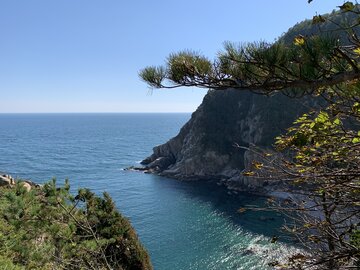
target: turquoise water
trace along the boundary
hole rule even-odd
[[[29,178],[37,182],[44,182],[55,176],[61,184],[65,178],[69,178],[73,189],[80,187],[88,187],[98,193],[105,191],[110,193],[122,213],[129,218],[137,231],[141,240],[149,252],[155,269],[159,270],[232,269],[267,269],[267,263],[284,256],[293,249],[284,243],[270,244],[271,236],[278,234],[277,230],[282,222],[282,218],[273,213],[263,213],[253,212],[238,214],[236,210],[246,204],[263,204],[264,199],[245,194],[231,194],[223,188],[209,182],[183,182],[138,172],[126,171],[122,169],[134,165],[150,154],[153,146],[163,143],[176,134],[184,123],[190,118],[190,114],[0,114],[0,171],[4,171],[18,177]]]

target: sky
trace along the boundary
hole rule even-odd
[[[200,104],[207,89],[183,88],[168,90],[150,89],[138,76],[139,71],[147,65],[162,65],[169,54],[186,49],[197,51],[212,59],[221,51],[224,41],[244,42],[264,40],[272,42],[294,24],[314,15],[330,12],[343,1],[332,0],[315,0],[309,5],[306,0],[255,0],[251,1],[235,0],[188,0],[176,1],[154,0],[150,1],[138,0],[0,0],[0,113],[87,112],[193,112]]]

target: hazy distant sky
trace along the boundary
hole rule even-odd
[[[148,65],[161,65],[170,53],[185,49],[198,50],[212,59],[221,49],[224,41],[256,41],[261,40],[272,41],[296,23],[315,14],[329,12],[344,1],[316,0],[309,5],[306,0],[266,0],[260,1],[224,0],[220,1],[184,0],[180,1],[162,0],[141,1],[137,0],[0,0],[0,112],[192,112],[200,103],[207,90],[191,89],[163,90],[149,91],[148,86],[138,78],[138,71]]]

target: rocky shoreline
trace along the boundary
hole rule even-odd
[[[268,97],[255,94],[247,91],[228,90],[221,91],[209,91],[202,103],[192,115],[190,120],[182,127],[178,135],[163,144],[153,148],[153,153],[142,161],[140,167],[132,167],[127,169],[141,171],[145,173],[151,173],[184,181],[191,181],[208,180],[215,181],[220,185],[226,186],[230,190],[248,192],[261,195],[267,195],[277,191],[284,192],[284,186],[273,177],[271,181],[260,178],[244,176],[243,172],[250,169],[254,161],[261,157],[255,155],[255,151],[251,151],[252,147],[268,153],[274,153],[272,146],[275,137],[284,132],[298,116],[308,111],[309,107],[313,107],[316,101],[309,99],[292,99],[283,95],[279,94]]]
[[[17,183],[21,185],[28,191],[29,191],[34,188],[39,188],[42,186],[29,180],[22,180],[20,181],[8,174],[1,174],[0,177],[0,187],[6,187],[11,188],[15,187]]]

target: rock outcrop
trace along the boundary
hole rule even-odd
[[[231,188],[243,188],[248,191],[257,190],[263,190],[263,186],[267,185],[266,181],[242,176],[241,171],[248,167],[255,158],[253,152],[234,147],[235,144],[247,147],[254,145],[267,151],[271,151],[274,138],[285,131],[300,114],[310,111],[320,101],[313,98],[291,99],[281,94],[277,94],[270,97],[258,95],[247,91],[227,90],[223,91],[210,91],[205,97],[203,102],[180,131],[178,135],[162,145],[155,147],[151,156],[141,162],[145,167],[141,170],[183,180],[214,179],[220,179],[221,183],[225,183]],[[329,15],[332,20],[323,24],[321,28],[313,24],[311,19],[297,24],[278,39],[278,41],[289,44],[293,42],[294,38],[300,34],[306,36],[315,34],[328,35],[329,31],[334,28],[334,21],[336,25],[344,21],[348,21],[350,26],[357,17],[350,13],[333,13]],[[332,34],[346,44],[348,35],[340,31]]]
[[[3,186],[10,187],[15,185],[15,179],[13,177],[9,175],[3,174],[4,175],[0,175],[0,186]]]
[[[2,174],[1,176],[0,174],[0,187],[6,187],[11,188],[15,187],[16,183],[20,184],[22,186],[28,191],[29,191],[33,188],[38,188],[42,186],[29,180],[24,180],[18,181],[10,175],[6,174]]]
[[[208,179],[219,180],[231,187],[239,189],[243,188],[247,190],[258,190],[268,183],[242,176],[241,172],[251,164],[254,159],[253,153],[235,146],[236,145],[248,147],[254,146],[271,151],[274,138],[285,131],[299,115],[309,111],[314,105],[314,99],[293,99],[281,94],[277,94],[270,97],[259,95],[248,91],[226,90],[224,91],[209,91],[199,108],[193,113],[191,118],[181,129],[178,135],[171,139],[167,143],[154,147],[152,155],[142,161],[146,170],[168,177],[184,180],[195,180]]]

